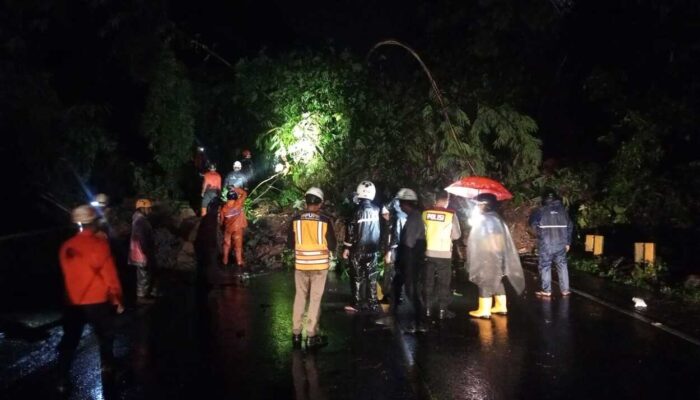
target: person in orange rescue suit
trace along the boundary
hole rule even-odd
[[[114,363],[113,346],[114,337],[112,327],[114,310],[121,314],[124,310],[122,299],[122,289],[118,278],[114,260],[107,239],[102,235],[98,235],[98,216],[94,208],[84,205],[72,210],[72,219],[82,230],[66,241],[60,248],[59,259],[64,280],[66,296],[66,305],[63,320],[63,337],[58,345],[60,378],[57,389],[62,392],[67,391],[71,364],[82,335],[84,326],[87,322],[92,326],[98,339],[103,373],[111,372]]]
[[[236,258],[236,263],[240,268],[244,268],[245,264],[243,254],[243,237],[248,224],[243,207],[247,194],[244,189],[237,187],[228,189],[226,202],[220,211],[219,220],[224,230],[223,255],[222,262],[224,266],[228,265],[232,243]]]
[[[222,178],[216,170],[216,165],[212,163],[208,167],[208,171],[203,176],[203,180],[201,192],[202,201],[201,208],[201,216],[204,217],[207,213],[208,207],[212,200],[219,196],[221,189]]]
[[[301,347],[304,312],[308,301],[308,309],[306,322],[307,342],[307,348],[317,348],[326,344],[326,339],[318,334],[319,328],[320,304],[324,292],[331,256],[337,245],[332,222],[328,217],[320,213],[324,197],[322,190],[312,186],[305,194],[306,210],[292,218],[288,232],[288,247],[294,250],[295,258],[295,280],[296,292],[293,308],[292,331],[292,343],[295,348]]]

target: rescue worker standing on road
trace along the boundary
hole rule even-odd
[[[201,192],[202,201],[201,210],[201,216],[204,217],[206,216],[209,204],[217,197],[219,196],[221,189],[221,177],[216,170],[216,164],[210,163],[208,167],[208,171],[203,175],[203,180]]]
[[[288,232],[288,247],[294,250],[295,256],[295,284],[296,290],[293,311],[292,341],[295,348],[300,348],[302,341],[302,333],[304,318],[304,312],[308,301],[307,322],[306,326],[307,338],[307,348],[321,347],[326,344],[325,338],[318,334],[321,298],[324,292],[332,252],[336,247],[336,239],[331,220],[320,212],[324,198],[322,190],[313,186],[305,194],[306,210],[292,219]]]
[[[427,326],[424,316],[424,308],[422,290],[425,249],[425,228],[422,218],[422,214],[419,208],[417,194],[410,188],[401,188],[395,197],[399,200],[401,209],[407,214],[406,222],[400,234],[400,239],[397,254],[397,285],[405,284],[407,298],[413,309],[413,322],[406,328],[407,332],[412,333],[416,331],[427,332]],[[400,290],[394,289],[395,297],[399,296]]]
[[[439,319],[454,318],[454,313],[447,309],[451,299],[450,285],[452,272],[452,247],[453,241],[459,239],[461,232],[458,219],[454,211],[447,208],[449,201],[449,195],[445,190],[437,193],[435,206],[423,211],[422,216],[425,227],[426,245],[425,286],[425,297],[426,317],[431,317],[431,310],[436,303],[439,307]]]
[[[562,297],[570,295],[568,270],[567,253],[569,251],[572,237],[573,225],[564,206],[553,190],[547,190],[542,197],[542,206],[533,212],[529,219],[529,226],[537,233],[539,259],[538,266],[541,283],[541,289],[535,293],[542,297],[551,297],[551,266],[552,262],[556,263],[560,289]]]
[[[219,220],[224,230],[223,253],[222,262],[224,266],[228,266],[230,252],[233,244],[237,264],[240,272],[244,272],[245,265],[243,251],[243,237],[248,224],[244,209],[244,204],[247,194],[241,187],[235,187],[228,190],[226,202],[220,211]]]
[[[467,261],[469,280],[477,285],[479,290],[478,309],[468,313],[471,317],[488,319],[493,314],[507,314],[505,289],[502,281],[505,276],[519,295],[524,288],[524,276],[517,251],[508,228],[496,211],[497,207],[497,198],[491,193],[482,193],[474,198],[474,206],[471,211],[468,222],[471,227],[468,239]]]
[[[351,282],[354,299],[352,305],[346,307],[347,312],[366,311],[377,312],[381,310],[377,300],[377,280],[378,276],[377,263],[377,254],[380,242],[380,208],[372,202],[376,194],[376,189],[373,183],[369,181],[361,181],[357,188],[357,195],[359,202],[346,228],[343,256],[344,260],[350,259],[352,267]]]
[[[63,336],[58,346],[60,379],[57,387],[59,391],[64,392],[68,389],[70,367],[81,338],[85,323],[91,324],[98,339],[103,373],[109,373],[114,366],[113,343],[114,338],[112,327],[114,306],[118,314],[123,312],[122,291],[108,241],[103,237],[97,235],[97,213],[91,206],[84,205],[72,210],[72,220],[83,229],[63,244],[58,255],[65,285],[67,303],[63,320]]]
[[[151,298],[157,296],[156,284],[154,280],[156,263],[155,252],[155,246],[152,227],[147,216],[151,213],[152,205],[151,200],[143,198],[137,200],[135,204],[136,209],[132,217],[132,226],[128,264],[136,267],[136,294],[138,303],[149,303]]]

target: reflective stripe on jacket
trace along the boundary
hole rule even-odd
[[[295,268],[298,270],[325,270],[329,268],[330,249],[334,249],[336,245],[335,235],[333,229],[330,219],[323,215],[310,212],[305,212],[294,217],[291,223],[289,242],[290,246],[294,248],[295,252]]]
[[[455,217],[454,211],[446,208],[432,208],[423,211],[422,218],[425,226],[426,246],[426,256],[437,258],[452,258],[452,241],[458,239],[461,235],[458,221]]]
[[[358,253],[372,253],[379,250],[381,232],[380,213],[380,208],[366,199],[362,199],[355,210],[351,219],[346,226],[346,238],[344,244],[346,248]]]
[[[567,213],[566,209],[559,200],[553,200],[547,202],[533,213],[529,220],[529,224],[533,230],[537,232],[538,239],[540,247],[546,247],[554,249],[559,249],[571,244],[573,224]]]

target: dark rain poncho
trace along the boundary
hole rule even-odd
[[[519,257],[508,228],[495,212],[487,212],[469,220],[473,223],[468,240],[468,253],[467,262],[470,281],[489,292],[495,293],[501,282],[505,275],[519,295],[525,289],[524,276]]]

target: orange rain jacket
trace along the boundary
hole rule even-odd
[[[81,305],[103,303],[109,301],[115,304],[121,304],[122,291],[108,241],[89,230],[85,230],[68,239],[62,246],[59,253],[59,259],[64,278],[68,302],[73,305]]]
[[[203,182],[202,193],[208,190],[221,190],[221,186],[222,180],[221,176],[215,171],[207,171],[203,176]]]
[[[226,232],[240,231],[246,228],[248,224],[243,207],[247,195],[246,191],[240,188],[233,188],[238,194],[238,200],[227,200],[227,201],[220,211],[220,220],[224,227]]]

